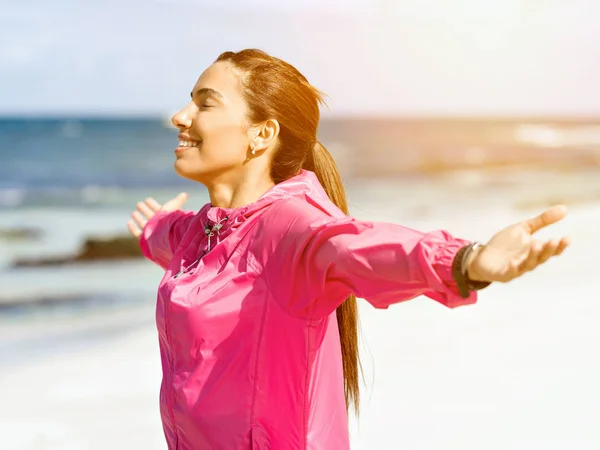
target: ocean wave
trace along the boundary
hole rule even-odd
[[[81,208],[114,207],[119,208],[126,207],[131,208],[139,201],[148,196],[155,196],[163,200],[167,200],[183,189],[179,186],[155,187],[142,187],[124,188],[120,186],[104,186],[96,184],[88,184],[80,187],[58,187],[0,188],[0,210],[7,210],[34,207],[40,207],[44,208],[51,207]]]
[[[26,207],[54,207],[75,206],[79,207],[94,206],[117,206],[130,198],[127,194],[127,190],[117,186],[102,186],[91,184],[76,188],[55,187],[21,188],[0,188],[0,209],[10,209]]]
[[[27,195],[27,189],[11,188],[7,188],[5,189],[0,189],[0,207],[8,208],[12,208],[17,207],[23,205],[25,199]]]

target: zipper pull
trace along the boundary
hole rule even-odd
[[[215,230],[218,236],[220,234],[220,230],[223,226],[222,222],[223,222],[229,219],[229,216],[227,216],[211,227],[209,224],[206,225],[204,230],[208,240],[207,245],[207,250],[203,251],[199,258],[192,263],[188,266],[180,270],[173,278],[178,278],[185,273],[192,267],[199,262],[204,255],[211,251],[211,239],[215,234]]]

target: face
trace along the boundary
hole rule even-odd
[[[191,100],[183,109],[173,116],[172,122],[179,130],[179,145],[176,150],[175,170],[180,176],[207,184],[219,177],[242,170],[244,163],[247,159],[250,145],[250,125],[247,118],[248,114],[247,106],[242,94],[239,74],[233,65],[227,62],[217,62],[204,71],[191,91]]]

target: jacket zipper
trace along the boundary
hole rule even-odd
[[[169,346],[169,353],[170,379],[168,384],[167,397],[167,407],[175,440],[175,446],[173,450],[179,450],[179,442],[178,431],[173,411],[174,391],[172,388],[175,372],[175,351],[173,350],[169,323],[169,304],[165,303],[165,333],[167,337],[167,341]],[[178,278],[199,262],[202,257],[206,254],[206,250],[204,250],[199,258],[186,267],[180,270],[173,278],[176,279]]]
[[[213,237],[216,231],[218,237],[223,222],[229,219],[228,215],[226,217],[211,227],[207,225],[205,228],[205,233],[208,239],[207,247],[197,259],[190,264],[179,271],[173,278],[176,279],[186,273],[198,263],[211,249],[211,237]],[[169,305],[165,303],[165,332],[169,348],[169,353],[171,357],[169,363],[171,371],[171,376],[169,384],[169,390],[172,394],[174,392],[171,388],[175,373],[174,354],[175,353],[172,349],[172,344],[169,331],[169,324],[168,315]],[[171,394],[167,393],[167,408],[169,412],[171,423],[175,436],[175,450],[177,450],[179,441],[178,432],[173,413]]]

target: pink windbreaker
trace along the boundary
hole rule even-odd
[[[163,373],[160,395],[160,410],[166,439],[170,450],[288,450],[349,450],[348,424],[344,396],[341,350],[335,310],[351,292],[380,309],[424,294],[450,308],[476,302],[476,294],[461,299],[451,274],[452,257],[467,242],[442,231],[423,233],[396,224],[360,221],[345,215],[330,201],[313,172],[304,170],[298,175],[273,187],[256,202],[233,210],[206,205],[199,211],[158,212],[145,226],[140,243],[145,256],[167,270],[159,287],[156,314]]]

